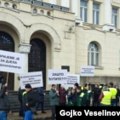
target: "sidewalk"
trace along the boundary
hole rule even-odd
[[[49,110],[44,111],[47,113],[44,113],[44,114],[39,111],[36,112],[39,114],[35,115],[34,116],[34,120],[52,120],[50,119],[51,117],[51,111]],[[8,115],[8,120],[23,120],[23,118],[21,116],[20,118],[18,112],[14,112],[14,113]]]

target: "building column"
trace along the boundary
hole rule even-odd
[[[60,0],[56,0],[58,6],[59,5],[60,6],[61,5],[61,1]]]
[[[71,1],[70,8],[71,6],[71,10],[74,14],[75,12],[75,15],[76,19],[80,19],[80,0],[71,0],[70,3]]]
[[[112,11],[111,0],[104,0],[104,9],[105,17],[104,21],[105,19],[105,24],[106,24],[110,25],[111,23],[111,19]]]
[[[31,45],[27,43],[23,43],[19,45],[19,52],[23,54],[25,54],[26,58],[24,61],[25,65],[26,63],[26,68],[24,68],[24,72],[28,72],[28,55],[30,52]]]
[[[113,31],[115,29],[114,26],[113,27],[111,20],[112,22],[111,18],[112,14],[112,1],[110,0],[104,0],[104,23],[103,30],[108,31]]]
[[[120,7],[118,10],[118,21],[120,21]],[[118,22],[118,29],[120,29],[120,22]]]
[[[104,6],[102,2],[100,5],[100,19],[99,24],[102,25],[104,24]]]
[[[66,7],[68,7],[69,9],[70,5],[70,0],[60,0],[61,2],[61,6]]]
[[[93,23],[93,0],[89,0],[88,3],[88,23]]]
[[[27,66],[25,67],[23,72],[26,73],[28,72],[28,55],[30,52],[31,45],[30,44],[22,43],[23,44],[19,44],[19,53],[24,54],[25,54],[24,64]],[[14,90],[18,90],[19,84],[20,84],[18,79],[18,75],[15,75],[14,88]]]
[[[56,6],[57,2],[56,0],[49,0],[50,5],[51,4],[55,4]]]

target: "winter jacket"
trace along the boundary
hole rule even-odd
[[[30,92],[23,92],[23,107],[24,111],[30,110],[34,107],[35,107],[37,97],[36,99],[36,97],[33,90],[28,91]],[[28,106],[25,105],[28,104]]]
[[[59,103],[62,104],[66,104],[66,90],[64,88],[60,88],[59,91]]]
[[[76,106],[77,104],[77,94],[75,93],[73,94],[72,92],[71,94],[67,96],[68,102],[68,104],[66,105],[71,106]]]
[[[49,93],[50,103],[51,106],[59,105],[59,97],[56,92],[55,90],[51,89]]]
[[[3,111],[8,112],[10,109],[10,103],[8,97],[9,96],[5,94],[6,90],[5,89],[7,88],[3,88],[0,92],[0,111]]]
[[[37,89],[39,101],[40,102],[44,102],[44,88],[42,87],[41,87],[37,88]]]

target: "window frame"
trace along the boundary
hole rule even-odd
[[[80,0],[80,16],[83,22],[87,22],[88,18],[87,19],[88,11],[88,1],[86,1]]]
[[[95,24],[98,25],[100,21],[100,4],[95,2],[93,3],[93,24]],[[97,5],[95,6],[95,5]],[[95,7],[97,7],[95,8]],[[98,7],[98,8],[97,8]]]
[[[100,64],[100,49],[99,45],[95,42],[91,42],[88,47],[88,65],[97,66],[101,65]]]
[[[118,8],[113,6],[112,9],[112,23],[117,29],[118,23]],[[117,13],[114,12],[115,10],[116,12]]]

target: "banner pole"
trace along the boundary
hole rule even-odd
[[[6,82],[8,84],[9,77],[9,73],[7,73]]]

